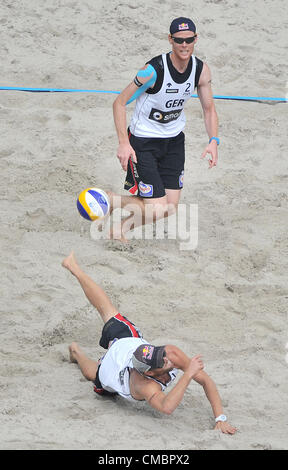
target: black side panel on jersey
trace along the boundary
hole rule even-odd
[[[162,86],[164,75],[164,66],[163,62],[162,55],[152,58],[149,62],[148,60],[147,64],[151,64],[155,70],[157,74],[157,78],[155,84],[153,88],[148,88],[145,93],[151,94],[155,94],[159,92]]]
[[[195,89],[198,85],[200,77],[203,67],[203,61],[195,57],[196,61],[196,66],[195,83]]]

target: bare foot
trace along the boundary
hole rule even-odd
[[[78,266],[75,256],[74,251],[72,251],[62,262],[62,266],[67,269],[73,274],[75,273],[75,270],[77,270]]]
[[[77,343],[75,342],[73,342],[69,347],[70,357],[70,361],[73,363],[77,363],[77,356],[79,355],[80,351],[80,349]]]

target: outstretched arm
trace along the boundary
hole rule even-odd
[[[203,386],[206,395],[211,405],[213,412],[215,418],[223,414],[223,409],[221,399],[215,383],[203,369],[203,367],[197,373],[193,375],[193,379],[198,383]],[[181,369],[185,373],[189,367],[191,360],[181,349],[173,345],[167,345],[165,348],[167,357],[172,363],[175,367]],[[234,434],[237,430],[226,422],[218,422],[215,427],[215,429],[220,429],[224,433]]]
[[[198,374],[193,377],[194,380],[201,385],[202,385],[206,395],[211,405],[215,418],[223,414],[223,409],[221,399],[215,383],[214,382],[205,371],[201,370]],[[220,429],[223,433],[232,434],[236,433],[236,428],[232,427],[227,421],[225,422],[220,422],[216,423],[215,429]]]

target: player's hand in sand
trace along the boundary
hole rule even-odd
[[[220,430],[222,433],[234,435],[237,430],[236,428],[232,426],[226,421],[224,422],[217,422],[217,423],[214,429],[216,430]]]

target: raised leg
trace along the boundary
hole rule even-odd
[[[112,303],[107,295],[100,286],[89,277],[79,266],[77,262],[73,250],[69,256],[64,259],[62,263],[62,266],[69,270],[78,280],[86,296],[90,302],[98,311],[105,324],[111,317],[116,315],[118,311]]]

